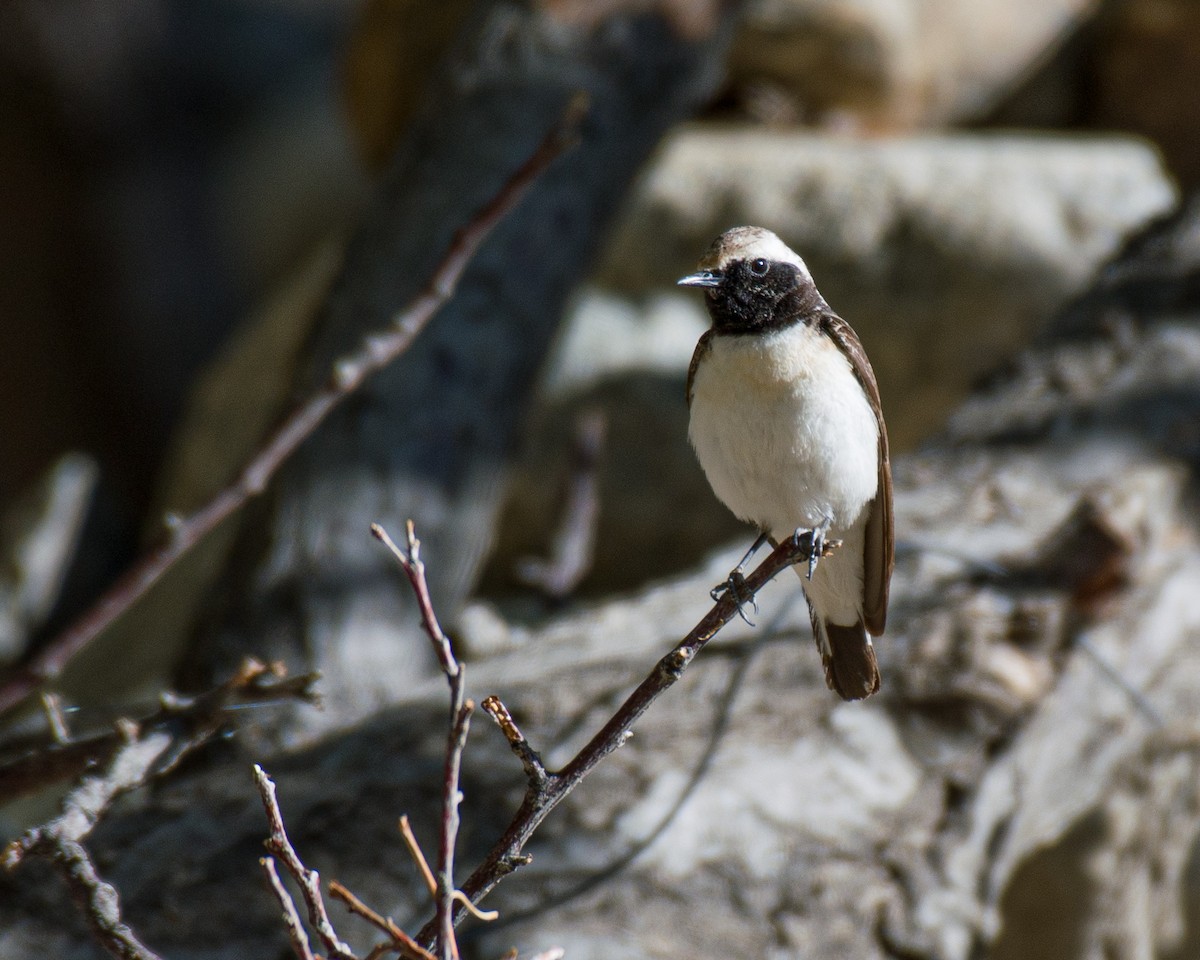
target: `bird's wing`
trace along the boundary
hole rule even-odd
[[[830,311],[822,317],[821,328],[833,341],[846,357],[865,392],[876,417],[879,434],[878,483],[876,496],[870,505],[865,534],[864,559],[864,622],[870,634],[881,635],[885,628],[890,581],[894,565],[894,543],[892,485],[888,439],[876,380],[872,368],[860,341],[850,325]]]
[[[686,399],[689,409],[692,402],[694,381],[699,365],[703,358],[709,351],[713,330],[709,329],[702,334],[698,341],[689,365],[686,386]]]

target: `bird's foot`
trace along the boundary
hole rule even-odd
[[[727,594],[733,597],[737,605],[737,613],[749,626],[754,627],[754,623],[744,611],[747,604],[751,607],[757,616],[758,607],[755,597],[749,591],[740,565],[731,571],[726,581],[714,587],[710,592],[710,596],[714,602],[718,602]]]
[[[797,528],[793,535],[793,544],[799,549],[804,540],[808,540],[808,561],[807,580],[811,581],[821,558],[827,556],[842,543],[838,540],[827,540],[826,536],[832,523],[832,517],[825,516],[821,523],[810,530],[802,528]]]
[[[719,584],[710,591],[710,596],[716,603],[727,593],[735,599],[739,616],[750,626],[754,625],[743,609],[748,602],[757,616],[758,608],[755,598],[748,590],[743,571],[749,561],[768,538],[767,533],[761,533],[728,576],[725,582]]]

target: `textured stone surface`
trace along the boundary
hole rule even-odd
[[[893,129],[967,120],[980,116],[1096,9],[1097,0],[973,0],[967,4],[958,0],[753,0],[735,45],[730,67],[734,85],[749,86],[766,81],[790,99],[800,118],[813,122]]]
[[[1070,319],[975,396],[943,436],[895,463],[898,560],[887,634],[878,644],[884,689],[867,703],[842,704],[826,690],[793,578],[786,574],[763,594],[757,628],[735,621],[637,725],[635,733],[544,825],[529,850],[535,857],[488,898],[503,914],[500,927],[466,926],[464,955],[474,960],[562,945],[573,960],[715,956],[953,960],[1190,960],[1200,947],[1200,897],[1194,881],[1200,826],[1195,718],[1200,712],[1200,549],[1193,497],[1200,464],[1200,316],[1193,265],[1200,260],[1196,210],[1187,209],[1163,231],[1141,239]],[[255,862],[266,827],[241,757],[191,769],[110,816],[94,838],[99,864],[121,892],[129,920],[163,955],[209,960],[279,954],[286,949],[277,908],[262,891]],[[292,838],[307,861],[410,929],[430,911],[395,833],[396,814],[408,811],[427,850],[436,818],[445,713],[444,682],[412,678],[387,711],[291,756],[259,757],[275,775]],[[733,549],[686,576],[507,632],[493,613],[471,619],[487,637],[461,636],[471,696],[499,693],[552,768],[567,761],[677,638],[709,607],[708,589],[738,556]],[[98,956],[50,876],[32,872],[0,876],[0,955],[18,960],[46,954],[76,960]],[[519,801],[522,773],[496,730],[477,722],[466,755],[460,878],[496,840]],[[340,931],[363,954],[375,938],[335,910]]]
[[[997,135],[934,137],[884,141],[822,138],[806,134],[692,127],[675,132],[645,175],[608,247],[597,281],[617,289],[648,289],[669,284],[689,270],[714,236],[731,226],[749,222],[776,230],[806,259],[825,297],[860,333],[877,372],[894,442],[901,449],[930,434],[973,379],[1028,339],[1033,330],[1084,284],[1129,233],[1174,205],[1176,193],[1153,151],[1138,140],[1113,138],[1041,138]]]

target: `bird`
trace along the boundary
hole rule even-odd
[[[727,582],[736,595],[739,570],[765,538],[775,543],[810,532],[811,557],[807,571],[798,566],[828,687],[847,701],[865,699],[880,689],[880,675],[871,637],[884,633],[894,556],[892,485],[887,434],[875,375],[858,336],[821,296],[804,261],[771,230],[746,225],[725,231],[712,244],[694,272],[677,281],[680,286],[703,289],[711,323],[697,343],[688,372],[689,441],[716,496],[740,519],[755,526],[762,535]],[[835,537],[841,545],[823,556]]]

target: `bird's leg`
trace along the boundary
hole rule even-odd
[[[798,548],[803,535],[811,536],[808,564],[807,579],[811,581],[820,560],[825,554],[827,543],[825,539],[832,523],[832,518],[827,514],[820,523],[809,531],[802,528],[797,528],[793,535],[793,541]]]
[[[727,592],[731,594],[737,603],[737,612],[749,626],[755,626],[743,610],[747,599],[757,615],[758,610],[756,600],[751,596],[745,597],[745,580],[743,571],[748,562],[758,550],[768,539],[766,532],[760,534],[729,575],[724,583],[719,584],[710,591],[711,597],[715,603]]]

